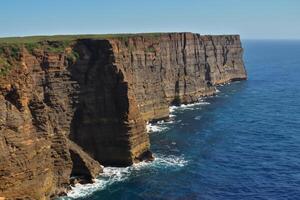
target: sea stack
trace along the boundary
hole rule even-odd
[[[127,166],[140,161],[152,159],[149,137],[146,131],[146,122],[169,118],[169,105],[196,102],[200,97],[213,95],[218,84],[247,78],[243,60],[243,51],[239,35],[203,36],[199,34],[187,33],[150,33],[148,34],[108,35],[9,38],[0,40],[0,197],[30,199],[49,199],[66,191],[72,176],[80,177],[85,182],[91,182],[102,170],[102,166]]]

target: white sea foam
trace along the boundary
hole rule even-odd
[[[180,107],[177,106],[170,106],[169,108],[169,112],[172,113],[177,109]]]
[[[76,184],[67,194],[67,196],[73,198],[77,198],[86,196],[90,195],[96,191],[97,191],[101,190],[110,185],[116,182],[120,182],[126,180],[130,174],[130,167],[123,168],[111,167],[104,167],[103,172],[99,178],[95,179],[94,178],[94,183],[90,184]]]
[[[161,124],[160,125],[165,123],[165,121],[163,120],[159,120],[161,121],[157,121],[157,124]]]
[[[103,190],[108,186],[114,184],[112,183],[120,182],[124,181],[128,179],[132,172],[136,171],[140,171],[149,168],[163,168],[178,169],[187,165],[188,161],[182,156],[178,156],[170,155],[171,156],[155,155],[154,153],[155,160],[152,162],[142,162],[133,165],[129,167],[122,168],[114,167],[105,167],[102,174],[98,178],[94,180],[94,183],[90,184],[77,184],[68,192],[67,197],[61,199],[70,199],[83,197],[88,196],[97,191]]]
[[[197,116],[193,119],[198,120],[199,120],[203,117],[200,116]]]
[[[171,156],[155,155],[154,153],[155,160],[152,162],[142,162],[133,165],[129,167],[122,168],[114,167],[105,167],[100,177],[94,180],[94,183],[90,184],[77,184],[67,193],[68,199],[78,198],[88,196],[97,191],[102,190],[111,185],[118,182],[126,181],[130,176],[132,172],[137,171],[143,170],[147,168],[162,168],[179,169],[187,165],[188,161],[182,156],[178,156],[170,155]],[[173,113],[178,110],[191,110],[200,105],[206,105],[210,104],[210,103],[201,98],[198,102],[190,104],[183,104],[179,106],[169,106],[170,118],[174,118],[177,116]],[[169,121],[159,121],[156,123],[147,123],[146,128],[148,133],[155,132],[161,132],[169,129],[168,124],[174,123],[174,119]],[[194,118],[197,120],[202,117],[198,116]],[[180,123],[182,121],[177,119],[176,123]],[[176,145],[176,142],[172,142],[171,145]]]
[[[190,104],[184,104],[180,105],[180,107],[182,110],[189,109],[191,110],[196,108],[196,106],[202,105],[206,105],[211,104],[209,102],[201,101],[202,102],[198,102]]]
[[[167,167],[177,168],[186,166],[188,163],[188,161],[182,156],[174,156],[172,155],[168,156],[156,155],[158,156],[154,155],[156,158],[153,163],[150,163],[150,165],[153,165],[159,168],[162,167],[166,168]]]
[[[161,124],[157,124],[147,123],[146,128],[147,132],[149,133],[156,132],[160,132],[165,131],[169,129],[169,127],[165,126],[164,126]]]
[[[192,110],[200,108],[196,106],[203,105],[207,105],[211,103],[204,101],[204,99],[199,99],[199,101],[194,103],[188,104],[182,104],[179,106],[171,106],[169,107],[169,111],[172,115],[175,111],[186,110]]]
[[[169,117],[172,118],[176,117],[176,115],[172,114],[170,114]]]
[[[147,132],[149,133],[156,132],[160,132],[168,130],[170,127],[167,125],[172,124],[175,122],[174,119],[175,115],[171,115],[173,116],[170,116],[170,119],[165,121],[166,120],[161,120],[154,123],[151,123],[147,122],[146,127]]]

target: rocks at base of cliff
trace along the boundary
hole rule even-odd
[[[83,151],[81,147],[71,141],[69,141],[69,148],[73,165],[72,168],[71,177],[75,177],[75,178],[79,177],[81,181],[85,183],[89,183],[93,182],[93,179],[99,175],[103,170],[101,165],[87,154],[87,153]]]
[[[139,156],[135,158],[134,162],[136,163],[141,162],[143,161],[148,162],[154,161],[155,157],[153,155],[151,151],[147,151],[143,153],[139,155]]]

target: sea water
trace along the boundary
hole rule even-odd
[[[76,185],[65,199],[91,199],[96,200],[127,199],[133,200],[138,199],[213,199],[227,200],[234,199],[300,199],[300,41],[242,41],[245,50],[244,59],[248,74],[248,80],[233,83],[218,87],[217,96],[201,99],[198,103],[170,108],[172,121],[168,122],[161,122],[147,125],[151,141],[151,149],[156,159],[150,163],[143,162],[126,168],[107,167],[94,184],[82,185]]]

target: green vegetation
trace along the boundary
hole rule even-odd
[[[10,48],[10,56],[15,59],[19,59],[20,50],[20,46],[16,45],[12,45]]]
[[[3,76],[7,75],[10,70],[12,66],[6,61],[6,59],[0,57],[0,77]]]
[[[73,50],[72,52],[67,54],[66,57],[66,58],[70,64],[74,64],[79,57],[79,54]]]
[[[16,59],[18,58],[21,47],[25,47],[29,52],[33,54],[36,49],[42,49],[49,52],[56,53],[60,53],[64,52],[65,48],[71,45],[75,40],[82,39],[119,39],[123,42],[128,44],[129,38],[141,36],[146,37],[158,37],[166,33],[141,33],[137,34],[108,34],[86,35],[65,35],[43,36],[38,36],[18,37],[14,37],[0,38],[0,55],[6,52],[9,52],[9,56],[10,56]],[[150,47],[148,51],[152,52],[155,50]],[[9,51],[4,51],[8,46],[10,49]]]
[[[47,52],[54,53],[61,53],[66,52],[66,57],[69,63],[74,64],[79,57],[79,54],[73,49],[67,53],[65,48],[72,47],[75,41],[79,39],[93,39],[97,40],[106,39],[118,39],[127,45],[129,45],[129,38],[142,36],[143,37],[158,37],[167,33],[140,33],[138,34],[108,34],[86,35],[65,35],[43,36],[14,37],[0,38],[0,77],[7,75],[12,68],[15,64],[10,63],[18,63],[20,60],[20,53],[23,48],[27,49],[29,53],[34,54],[38,50],[43,50]],[[155,52],[155,47],[151,46],[146,49],[146,51],[151,52]],[[131,51],[134,48],[130,46],[128,47]]]
[[[8,44],[10,45],[4,44],[0,44],[0,77],[5,76],[7,75],[12,68],[12,66],[11,62],[13,62],[19,60],[20,56],[20,45],[16,44]]]
[[[71,41],[60,41],[56,42],[48,42],[48,44],[47,45],[43,45],[45,46],[45,50],[48,52],[55,53],[62,53],[66,50],[65,49],[71,45]]]
[[[35,49],[40,49],[41,47],[41,43],[39,42],[36,43],[32,42],[30,43],[25,43],[24,45],[25,47],[28,51],[29,52],[32,54],[34,53]]]
[[[73,41],[79,39],[109,39],[118,38],[123,40],[126,41],[131,37],[143,36],[144,37],[158,37],[167,33],[139,33],[137,34],[101,34],[81,35],[63,35],[43,36],[38,36],[18,37],[12,37],[0,38],[0,43],[19,44],[35,43],[45,41]]]
[[[32,42],[24,43],[25,48],[32,54],[33,54],[35,50],[39,49],[43,49],[48,52],[55,53],[63,53],[67,47],[68,47],[71,45],[72,41],[43,41],[39,42]]]
[[[11,57],[14,59],[19,59],[19,54],[21,46],[22,45],[14,44],[1,44],[0,42],[0,56],[4,56],[6,53],[6,56]]]

